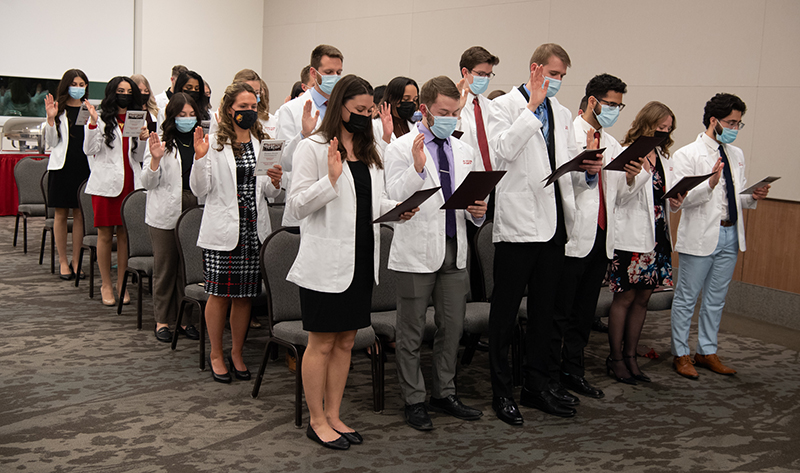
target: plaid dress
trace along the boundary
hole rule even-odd
[[[242,143],[242,155],[236,159],[237,183],[237,193],[239,209],[239,240],[237,245],[232,251],[222,251],[203,249],[203,267],[206,293],[222,297],[257,297],[261,288],[259,261],[260,244],[257,229],[257,213],[255,193],[256,185],[255,169],[256,159],[252,143]]]

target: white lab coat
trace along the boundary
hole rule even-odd
[[[541,131],[542,124],[527,107],[527,101],[517,88],[513,88],[510,92],[493,100],[493,111],[489,118],[489,145],[494,154],[493,170],[508,170],[497,186],[495,196],[495,211],[493,233],[493,242],[547,242],[555,235],[557,221],[554,185],[546,186],[544,180],[552,173],[545,140]],[[556,166],[560,166],[579,154],[572,128],[571,113],[554,98],[550,98],[554,122],[549,126],[554,127]],[[567,235],[571,233],[576,208],[575,201],[576,194],[591,189],[586,182],[584,173],[568,173],[558,179],[562,199]]]
[[[301,134],[303,109],[306,102],[311,101],[311,111],[312,117],[318,110],[312,96],[311,90],[307,90],[303,94],[281,106],[276,113],[277,123],[276,135],[278,139],[286,140],[281,160],[281,164],[283,171],[282,184],[288,196],[291,190],[291,186],[293,170],[293,155],[298,144],[303,138]],[[294,213],[290,209],[290,204],[287,199],[282,225],[286,227],[299,226],[299,221],[293,217]],[[319,126],[322,120],[318,119],[315,129]]]
[[[328,142],[320,143],[321,137],[317,136],[300,141],[294,156],[294,166],[292,187],[287,199],[287,208],[294,212],[293,218],[300,221],[301,238],[299,251],[286,279],[302,287],[320,292],[343,293],[351,284],[355,268],[356,197],[353,177],[348,164],[344,161],[342,173],[333,187],[328,175]],[[372,197],[372,219],[376,218],[392,209],[397,203],[387,199],[384,188],[384,171],[373,166],[370,170]],[[374,278],[377,285],[380,259],[380,241],[379,224],[373,226],[374,236]]]
[[[117,126],[114,135],[113,148],[109,148],[105,143],[105,124],[98,116],[96,128],[91,129],[89,124],[85,125],[85,135],[83,148],[88,160],[91,172],[85,190],[86,194],[108,197],[118,197],[123,190],[125,173],[122,148],[123,140]],[[147,141],[141,141],[137,138],[129,138],[128,165],[132,168],[135,189],[141,188],[142,158],[147,147]],[[138,142],[138,146],[133,150],[134,144]]]
[[[459,140],[468,145],[476,151],[480,171],[486,171],[479,146],[473,99],[477,97],[480,105],[484,128],[486,132],[487,143],[489,138],[488,127],[489,116],[492,113],[493,105],[492,101],[482,95],[475,95],[470,93],[466,103],[460,114],[459,125],[458,129],[463,133]],[[489,151],[490,159],[493,162],[493,152],[490,147]]]
[[[153,171],[150,167],[152,156],[148,145],[145,153],[141,179],[143,187],[147,190],[145,219],[145,223],[152,227],[164,230],[174,230],[182,209],[182,193],[183,189],[181,156],[179,151],[176,147],[171,151],[166,152],[160,161],[157,170]]]
[[[161,117],[161,111],[164,111],[169,101],[166,90],[159,94],[154,97],[157,106],[159,110],[159,120]],[[158,122],[161,123],[161,121]]]
[[[721,176],[719,185],[712,189],[708,181],[689,191],[681,207],[682,213],[678,228],[675,250],[679,252],[697,256],[709,256],[718,245],[720,223],[722,216],[722,203],[727,199],[721,183],[725,176]],[[710,173],[719,156],[718,152],[710,155],[701,133],[696,140],[675,152],[672,158],[674,170],[674,182],[678,182],[685,176],[701,175]],[[739,197],[736,201],[738,215],[737,224],[739,248],[743,253],[746,249],[743,208],[756,208],[757,201],[750,195],[739,194],[746,186],[744,155],[740,148],[730,145],[723,145],[730,163],[735,193]]]
[[[440,269],[444,261],[446,248],[445,243],[446,211],[439,209],[445,202],[443,192],[440,190],[420,205],[420,211],[410,220],[395,227],[389,259],[388,268],[397,271],[417,273],[433,273]],[[414,167],[412,148],[414,140],[420,133],[415,125],[409,132],[388,145],[384,161],[386,170],[386,186],[388,198],[402,202],[418,191],[440,186],[439,173],[434,158],[425,146],[426,161],[425,165],[426,177],[423,181]],[[454,191],[462,182],[469,172],[482,170],[478,163],[479,157],[474,149],[451,136],[450,142],[453,153],[453,175],[455,183]],[[466,230],[466,220],[474,221],[471,214],[464,210],[455,210],[456,218],[457,253],[456,266],[460,269],[466,268],[468,245]],[[477,224],[483,224],[482,218]]]
[[[69,137],[69,125],[66,111],[61,113],[59,129],[61,133],[60,140],[55,125],[49,126],[45,120],[44,127],[44,138],[46,145],[51,150],[47,170],[58,170],[62,169],[65,163]]]
[[[205,157],[194,160],[190,176],[190,186],[192,191],[199,200],[205,198],[205,206],[197,244],[201,248],[223,251],[231,251],[237,246],[239,239],[239,209],[237,195],[237,175],[235,158],[231,146],[226,144],[221,152],[216,150],[218,146],[216,134],[211,134],[209,138],[209,150]],[[259,240],[263,242],[270,232],[271,228],[266,198],[275,196],[281,191],[273,186],[270,177],[257,175],[255,195],[258,220],[257,225]],[[260,144],[257,138],[251,135],[251,144],[254,150],[258,150]]]

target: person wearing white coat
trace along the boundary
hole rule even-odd
[[[201,128],[195,128],[194,141],[195,158],[190,175],[190,188],[199,199],[206,199],[197,244],[203,251],[204,289],[209,296],[205,311],[211,349],[209,360],[214,381],[228,383],[232,380],[230,370],[238,379],[247,380],[251,377],[242,357],[243,343],[249,324],[252,299],[261,291],[261,279],[259,263],[260,245],[269,233],[270,223],[266,198],[280,192],[281,171],[279,164],[269,170],[267,176],[255,176],[256,155],[260,142],[265,136],[257,119],[257,102],[255,92],[247,83],[237,82],[226,87],[220,110],[220,128],[217,134],[204,136]],[[223,334],[229,307],[232,345],[226,368],[223,352]]]
[[[153,250],[153,300],[155,324],[154,330],[157,341],[171,343],[172,337],[169,326],[175,324],[180,304],[184,294],[185,284],[179,270],[180,257],[174,231],[181,212],[197,205],[197,199],[191,192],[189,179],[194,159],[194,129],[198,124],[197,117],[201,112],[191,97],[181,92],[173,94],[166,108],[162,142],[156,133],[151,133],[144,159],[141,181],[147,191],[146,200],[145,222],[148,226]],[[191,319],[191,312],[183,320],[183,326],[174,328],[191,340],[199,340],[199,333],[193,325],[188,323]]]
[[[123,299],[124,304],[130,303],[130,295],[115,294],[111,280],[111,253],[113,236],[116,230],[117,240],[117,286],[121,287],[127,265],[127,232],[122,225],[121,212],[122,201],[132,190],[140,188],[141,162],[149,135],[146,127],[142,127],[138,138],[121,137],[120,129],[124,124],[125,115],[128,109],[141,110],[141,95],[138,87],[129,77],[117,76],[106,85],[105,96],[100,106],[102,115],[98,119],[98,112],[92,104],[86,101],[90,116],[89,122],[85,128],[84,150],[92,170],[84,192],[91,195],[94,214],[94,224],[98,231],[97,256],[102,281],[101,292],[102,304],[110,306],[115,305],[115,295]]]
[[[703,295],[698,324],[698,341],[694,363],[720,374],[733,375],[737,371],[722,364],[717,354],[717,336],[728,287],[732,278],[738,253],[746,250],[742,208],[756,208],[757,201],[768,196],[769,185],[747,196],[739,193],[747,187],[744,157],[741,149],[731,145],[743,125],[741,119],[746,110],[746,104],[733,94],[719,93],[705,104],[703,123],[706,129],[694,142],[678,150],[674,156],[675,182],[686,176],[714,173],[708,181],[689,191],[683,202],[675,248],[679,255],[679,272],[671,313],[673,366],[680,375],[697,380],[698,375],[689,356],[688,340],[692,317],[697,299],[701,291]]]
[[[420,205],[420,213],[411,221],[396,228],[392,241],[388,267],[397,273],[397,322],[396,351],[398,375],[407,423],[417,430],[431,430],[433,426],[425,406],[426,390],[421,366],[420,353],[426,320],[426,311],[431,297],[435,308],[434,321],[437,329],[433,345],[433,379],[430,403],[431,408],[464,420],[475,420],[483,416],[481,411],[464,405],[455,392],[455,377],[459,342],[462,336],[469,280],[466,268],[468,249],[466,228],[468,220],[480,226],[485,219],[486,203],[479,200],[465,210],[443,210],[439,209],[471,171],[481,170],[475,150],[452,136],[460,109],[460,91],[447,76],[439,76],[424,83],[421,94],[423,119],[411,131],[389,144],[385,157],[387,189],[390,198],[401,202],[420,190],[441,187],[437,193]]]
[[[75,278],[78,262],[74,256],[79,254],[83,238],[83,217],[79,207],[78,196],[78,188],[91,175],[87,158],[83,150],[84,126],[75,123],[79,113],[82,101],[87,99],[88,79],[83,71],[76,69],[70,69],[64,73],[57,90],[57,102],[49,93],[45,99],[45,107],[47,119],[44,129],[44,139],[51,151],[48,163],[48,205],[55,210],[53,228],[53,232],[59,257],[60,279],[71,280]],[[73,261],[69,262],[67,255],[68,214],[71,209],[73,216],[72,245]]]
[[[562,404],[551,390],[548,365],[550,336],[555,308],[555,296],[569,230],[573,225],[575,210],[575,193],[589,191],[591,178],[583,173],[570,173],[559,178],[553,185],[547,186],[543,182],[552,171],[580,153],[573,135],[571,113],[557,101],[549,91],[551,81],[560,81],[570,63],[569,56],[559,45],[548,43],[538,47],[530,61],[530,78],[527,83],[496,99],[489,121],[489,144],[494,153],[494,169],[509,171],[497,185],[493,237],[495,245],[494,282],[489,325],[489,349],[493,394],[493,407],[501,420],[512,425],[522,425],[523,418],[513,398],[511,371],[508,362],[508,351],[522,297],[528,287],[528,324],[521,403],[554,415],[568,417],[575,416],[575,410]],[[582,168],[591,176],[601,169],[598,161],[584,161]]]
[[[385,196],[383,168],[379,151],[375,145],[370,121],[373,107],[372,88],[367,81],[354,75],[347,75],[340,80],[332,90],[326,115],[318,132],[298,144],[294,159],[294,176],[287,202],[296,219],[300,221],[300,249],[286,279],[299,286],[303,329],[309,332],[307,346],[302,361],[303,386],[310,416],[306,437],[328,448],[348,449],[350,445],[363,443],[363,438],[340,419],[341,402],[350,367],[350,358],[357,330],[370,325],[372,287],[378,280],[380,245],[379,226],[371,222],[396,205]],[[406,212],[404,219],[412,217]]]
[[[613,299],[609,314],[609,339],[610,355],[607,361],[607,372],[618,381],[628,384],[639,382],[650,382],[650,378],[640,370],[637,361],[637,349],[651,294],[656,287],[672,286],[671,241],[669,225],[669,213],[680,206],[680,197],[667,203],[662,197],[672,186],[672,173],[673,161],[670,157],[669,149],[673,142],[671,136],[676,124],[674,115],[668,107],[660,102],[653,101],[645,105],[638,113],[622,144],[630,146],[638,137],[660,135],[666,137],[663,143],[645,157],[645,185],[632,193],[627,193],[619,198],[614,217],[615,236],[614,251],[609,278]]]

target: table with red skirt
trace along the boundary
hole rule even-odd
[[[16,215],[18,208],[18,192],[14,176],[14,168],[16,164],[25,157],[30,156],[43,156],[47,157],[47,154],[43,155],[37,152],[4,151],[0,153],[0,216]]]

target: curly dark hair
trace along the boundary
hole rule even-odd
[[[735,110],[741,112],[743,116],[747,111],[745,103],[737,96],[727,93],[718,93],[705,104],[703,122],[706,129],[710,124],[710,118],[723,119],[729,115]]]
[[[597,99],[603,99],[609,91],[617,92],[623,94],[627,93],[627,86],[623,81],[616,77],[606,73],[603,73],[592,78],[585,87],[585,97],[593,96]]]
[[[88,93],[89,81],[86,75],[82,70],[76,69],[70,69],[65,72],[57,88],[56,99],[58,106],[55,121],[55,128],[57,132],[59,140],[61,140],[60,121],[60,117],[66,108],[67,106],[67,101],[70,97],[68,93],[69,88],[76,77],[83,79],[86,84],[86,90],[84,96],[80,99],[83,100],[88,99]]]
[[[131,103],[126,110],[143,110],[141,105],[142,99],[141,92],[136,84],[129,77],[121,76],[117,76],[110,80],[107,85],[105,91],[105,95],[100,105],[100,116],[105,125],[104,131],[105,143],[109,148],[113,148],[114,137],[118,127],[117,116],[119,108],[117,102],[116,91],[120,83],[124,81],[130,85],[133,98]],[[132,149],[136,149],[139,140],[135,140]]]

